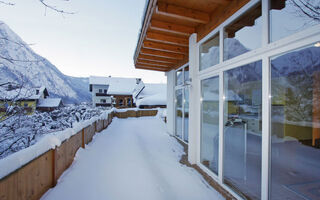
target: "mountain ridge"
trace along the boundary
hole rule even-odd
[[[53,65],[50,61],[34,52],[26,43],[3,22],[0,21],[0,82],[15,82],[26,85],[29,87],[34,87],[45,86],[48,90],[51,97],[61,97],[65,103],[74,103],[89,102],[91,98],[91,95],[89,91],[89,77],[75,77],[66,75],[59,71],[57,67]]]

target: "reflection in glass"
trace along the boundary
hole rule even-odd
[[[228,185],[236,192],[245,199],[260,199],[261,195],[261,129],[262,92],[262,61],[258,61],[233,69],[224,72],[224,94],[225,98],[224,105],[224,161],[223,166],[224,170],[223,179],[224,183]]]
[[[270,12],[269,10],[270,18],[270,38],[271,42],[275,41],[295,33],[306,29],[310,27],[315,25],[320,24],[320,0],[270,0]]]
[[[207,41],[200,45],[200,70],[202,70],[217,64],[219,63],[219,32],[218,34],[214,36]]]
[[[177,137],[182,138],[182,111],[183,113],[182,106],[182,99],[183,101],[182,89],[178,89],[177,91],[176,89],[176,118],[175,129],[175,133]]]
[[[185,97],[183,101],[184,101],[184,141],[188,142],[188,133],[189,117],[189,90],[187,87],[184,89],[184,93]]]
[[[201,112],[201,153],[200,160],[201,158],[201,163],[207,167],[215,173],[218,174],[219,138],[219,77],[214,77],[212,78],[206,79],[201,82],[202,103]]]
[[[182,69],[180,69],[180,70],[176,72],[176,85],[182,85],[183,83],[183,76]]]
[[[315,44],[305,48],[293,51],[271,59],[271,95],[272,93],[271,105],[271,199],[275,200],[290,199],[301,200],[306,199],[311,200],[320,199],[320,48]]]
[[[232,23],[225,27],[224,32],[224,55],[223,53],[224,60],[227,60],[247,52],[254,49],[261,47],[262,24],[261,9],[261,3],[259,3],[244,14],[238,18]]]
[[[189,66],[188,66],[184,68],[184,81],[188,81],[189,79]]]

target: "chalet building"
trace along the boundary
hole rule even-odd
[[[43,111],[50,112],[58,108],[59,108],[63,107],[63,103],[61,98],[47,98],[45,99],[40,99],[37,105],[37,110]]]
[[[9,106],[14,107],[19,107],[24,109],[27,114],[32,114],[36,110],[47,111],[51,111],[62,106],[62,102],[61,98],[48,98],[49,96],[48,90],[44,86],[40,87],[28,88],[12,82],[8,82],[6,83],[0,84],[0,112],[2,113],[6,112],[6,111]]]
[[[307,199],[314,200],[319,198],[320,192],[320,41],[319,0],[233,0],[148,0],[134,57],[135,68],[165,72],[167,77],[167,128],[169,133],[188,145],[188,162],[196,165],[211,178],[222,193],[228,193],[237,199],[254,199],[273,200],[294,199],[298,200]]]
[[[130,78],[108,77],[104,77],[90,76],[89,81],[90,92],[92,93],[92,102],[94,106],[103,106],[107,107],[114,106],[118,108],[126,108],[135,107],[133,100],[133,94],[136,88],[142,80],[138,78]]]

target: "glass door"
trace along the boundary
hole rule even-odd
[[[189,114],[189,89],[188,85],[189,77],[189,70],[188,66],[181,69],[176,72],[176,78],[175,99],[175,135],[180,139],[186,142],[188,142],[188,136]]]

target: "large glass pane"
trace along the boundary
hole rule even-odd
[[[215,173],[218,174],[219,140],[219,77],[214,77],[212,78],[206,79],[201,82],[202,103],[201,112],[201,156],[200,154],[201,163],[207,167]]]
[[[320,0],[270,0],[270,12],[269,10],[270,16],[270,40],[275,41],[295,33],[308,28],[315,25],[320,24]]]
[[[261,193],[261,132],[262,91],[262,61],[258,61],[233,69],[224,72],[224,94],[225,98],[224,105],[224,161],[223,165],[224,169],[224,174],[223,179],[224,183],[228,185],[236,192],[245,199],[260,199]]]
[[[271,199],[276,200],[290,199],[301,200],[320,200],[320,48],[318,43],[313,45],[277,56],[271,59],[271,92],[272,96],[271,103],[271,193]]]
[[[249,10],[229,25],[225,27],[224,32],[224,60],[227,60],[247,52],[254,49],[261,47],[262,24],[261,9],[261,3],[259,3]]]
[[[175,133],[177,137],[182,138],[182,118],[183,111],[182,102],[183,100],[182,89],[178,89],[180,90],[176,90],[176,118],[175,129]]]
[[[176,85],[182,85],[183,83],[183,76],[182,69],[180,69],[180,70],[176,72]]]
[[[189,88],[186,87],[184,90],[184,141],[188,142],[188,133],[189,127],[188,129],[189,125]]]
[[[200,45],[200,70],[202,70],[217,64],[219,63],[219,33],[215,35],[207,41]]]

